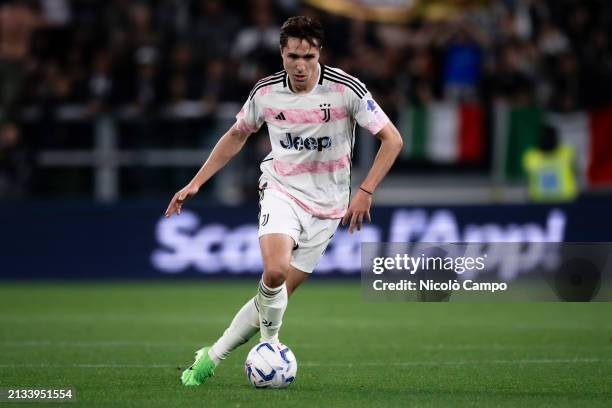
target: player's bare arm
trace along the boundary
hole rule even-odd
[[[400,134],[396,127],[390,122],[381,130],[375,136],[381,141],[381,145],[373,163],[366,177],[360,185],[354,196],[342,221],[342,225],[346,225],[350,220],[349,231],[351,234],[355,229],[360,230],[364,219],[371,223],[370,209],[372,202],[372,195],[374,191],[390,169],[402,148],[403,142]]]
[[[239,153],[251,133],[246,131],[237,129],[234,125],[222,136],[203,165],[190,182],[173,196],[165,213],[165,217],[169,217],[175,213],[180,216],[181,208],[185,201],[196,194],[204,183],[208,181],[213,175],[227,164],[235,155]]]

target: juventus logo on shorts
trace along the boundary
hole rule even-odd
[[[327,103],[323,103],[325,104],[320,104],[321,110],[324,114],[323,121],[328,123],[331,117],[330,112],[330,107],[331,105]]]
[[[262,214],[260,221],[261,225],[261,226],[265,226],[268,223],[269,219],[269,214]]]

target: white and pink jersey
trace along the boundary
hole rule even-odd
[[[307,94],[295,94],[290,88],[286,72],[282,71],[261,80],[255,85],[242,109],[237,116],[236,128],[254,133],[266,121],[272,146],[270,154],[262,161],[261,168],[260,188],[276,189],[287,195],[308,212],[320,218],[341,218],[346,212],[349,200],[351,164],[354,141],[354,132],[356,123],[376,135],[390,120],[373,99],[363,83],[338,68],[320,65],[317,85]]]

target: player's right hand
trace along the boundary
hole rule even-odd
[[[175,213],[180,216],[182,206],[185,201],[189,198],[195,195],[199,190],[199,188],[190,184],[189,184],[175,194],[170,202],[165,214],[166,217],[169,217]]]

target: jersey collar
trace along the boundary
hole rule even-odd
[[[318,75],[319,75],[316,83],[312,90],[309,92],[312,92],[317,85],[322,85],[323,81],[323,74],[325,67],[325,65],[319,63],[318,65],[319,71]],[[285,72],[283,84],[284,87],[289,89],[290,93],[294,93],[293,89],[291,87],[290,81],[288,77],[288,73],[286,72]]]

